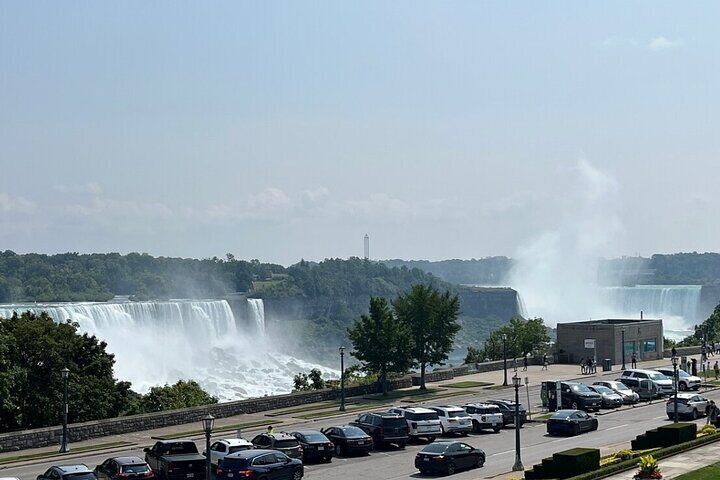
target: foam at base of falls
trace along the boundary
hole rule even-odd
[[[316,368],[337,377],[340,373],[278,352],[272,339],[261,334],[253,327],[238,325],[228,303],[223,300],[194,301],[181,300],[164,302],[81,303],[15,305],[0,305],[0,317],[10,317],[14,311],[46,311],[56,321],[71,320],[78,323],[82,332],[92,334],[107,342],[107,350],[116,356],[115,374],[118,379],[130,381],[134,390],[143,393],[153,386],[176,382],[181,379],[194,379],[209,392],[223,401],[291,392],[294,374]],[[262,303],[257,303],[255,308],[262,308]],[[264,310],[262,316],[264,328]]]

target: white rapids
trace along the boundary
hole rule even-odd
[[[253,325],[243,325],[237,321],[227,301],[223,300],[173,300],[169,301],[90,303],[72,303],[0,305],[0,317],[10,317],[14,311],[45,311],[57,322],[68,320],[78,323],[81,332],[94,335],[106,342],[108,351],[116,357],[115,374],[118,379],[132,382],[133,390],[144,393],[154,386],[175,382],[181,379],[194,379],[209,392],[224,401],[290,392],[294,375],[317,367],[330,376],[339,377],[339,372],[290,356],[278,350],[271,338],[265,336],[265,320],[262,300],[249,300],[248,306]]]

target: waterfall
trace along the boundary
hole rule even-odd
[[[642,310],[647,318],[662,318],[664,322],[664,327],[672,337],[674,332],[681,336],[689,334],[692,325],[699,321],[698,310],[702,286],[697,285],[639,285],[631,287],[604,287],[601,294],[606,304],[613,313],[632,318],[637,318]]]
[[[249,316],[253,321],[259,333],[264,336],[265,334],[265,317],[264,304],[262,299],[254,299],[250,298],[247,300],[248,304]]]
[[[222,401],[291,392],[293,375],[315,368],[339,376],[339,372],[292,357],[277,349],[274,342],[264,336],[264,307],[261,299],[249,299],[247,305],[258,329],[249,329],[237,322],[227,300],[186,300],[135,302],[28,304],[24,305],[0,305],[0,317],[11,317],[14,311],[45,311],[57,322],[68,320],[78,323],[81,332],[91,334],[107,342],[107,350],[116,356],[115,374],[118,379],[131,381],[134,390],[143,393],[153,386],[176,382],[181,379],[193,379]]]

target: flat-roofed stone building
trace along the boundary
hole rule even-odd
[[[572,363],[578,363],[580,359],[595,356],[598,366],[602,365],[603,359],[611,359],[613,365],[622,365],[623,337],[626,367],[630,367],[632,353],[636,352],[638,361],[660,359],[663,355],[663,323],[661,319],[601,319],[595,320],[565,323],[557,324],[557,347],[560,358],[565,358]],[[594,349],[589,346],[594,344]]]

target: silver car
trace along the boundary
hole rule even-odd
[[[627,386],[621,382],[617,381],[597,381],[592,384],[595,386],[604,386],[612,390],[619,395],[622,399],[624,404],[629,405],[637,403],[640,399],[640,395],[633,391]]]
[[[680,417],[696,419],[705,415],[705,410],[709,402],[709,400],[702,396],[694,393],[677,393],[677,406],[678,416]],[[666,412],[670,420],[674,419],[675,405],[675,396],[671,396],[666,403]]]
[[[617,393],[613,390],[608,387],[601,385],[590,385],[589,388],[602,396],[602,408],[617,408],[623,405],[623,398]]]

